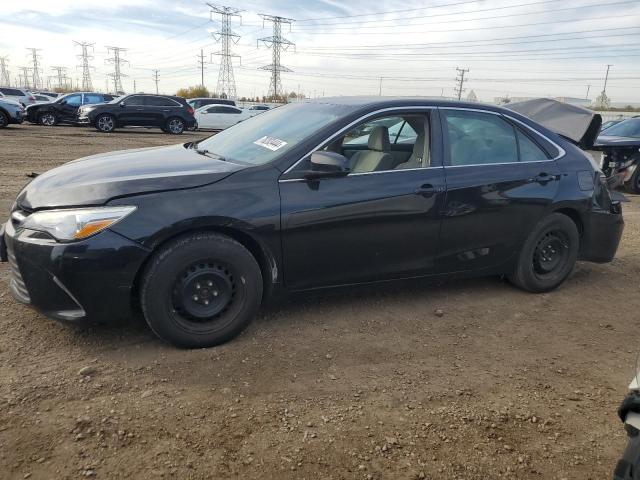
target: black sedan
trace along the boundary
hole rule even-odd
[[[546,292],[559,286],[570,274],[577,259],[608,263],[614,256],[624,227],[619,203],[612,200],[600,171],[584,153],[571,142],[515,112],[491,106],[419,99],[339,99],[291,104],[256,116],[198,143],[116,152],[77,160],[40,175],[21,191],[4,228],[4,257],[11,263],[13,296],[53,318],[76,323],[91,319],[107,321],[141,310],[153,332],[165,340],[182,347],[213,346],[238,335],[255,316],[262,302],[277,293],[421,277],[505,274],[516,286],[531,292]]]

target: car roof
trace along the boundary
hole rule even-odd
[[[390,107],[419,106],[453,107],[475,109],[481,108],[481,109],[501,112],[505,112],[505,109],[493,105],[476,102],[469,102],[447,99],[440,97],[395,97],[373,96],[346,96],[342,97],[325,97],[317,99],[309,99],[301,101],[304,103],[329,104],[358,107],[377,107],[381,108]]]

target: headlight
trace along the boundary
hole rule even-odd
[[[136,206],[115,206],[107,207],[51,210],[36,212],[28,216],[22,224],[22,228],[48,233],[56,239],[62,241],[80,240],[93,235],[109,227],[124,218],[135,210]]]

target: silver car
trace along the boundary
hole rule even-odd
[[[24,107],[19,103],[15,101],[4,98],[0,98],[0,128],[4,128],[10,124],[20,124],[23,122],[24,114]]]

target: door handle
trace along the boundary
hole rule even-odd
[[[419,187],[417,187],[414,191],[414,193],[421,195],[427,196],[431,196],[432,195],[438,191],[438,189],[431,184],[424,184]]]
[[[530,184],[531,183],[538,183],[544,185],[554,180],[556,180],[556,176],[555,175],[551,175],[545,172],[542,172],[537,175],[529,179]]]

